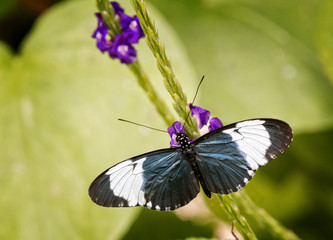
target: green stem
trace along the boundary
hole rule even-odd
[[[251,227],[245,218],[241,215],[237,205],[236,204],[234,200],[233,202],[231,195],[223,195],[225,196],[219,195],[215,195],[219,198],[221,206],[222,206],[224,211],[227,213],[227,217],[229,218],[229,221],[232,221],[239,232],[243,237],[246,240],[253,240],[257,239],[256,236]]]
[[[119,17],[114,15],[114,10],[109,2],[110,1],[101,0],[97,0],[97,7],[102,16],[104,22],[108,27],[109,31],[108,31],[112,39],[113,38],[114,38],[116,34],[120,34],[121,32],[121,28],[119,20]]]
[[[175,121],[171,114],[166,104],[159,96],[155,90],[148,77],[141,67],[140,63],[137,61],[133,63],[128,65],[127,65],[131,71],[137,79],[138,83],[146,93],[148,97],[160,115],[161,115],[167,126],[169,126]],[[118,16],[114,14],[114,10],[108,0],[97,0],[97,6],[103,18],[103,20],[108,27],[110,36],[114,38],[116,34],[121,34],[121,29]]]
[[[166,54],[165,49],[161,41],[160,41],[158,33],[153,22],[148,13],[147,9],[143,0],[130,0],[140,21],[143,30],[146,36],[146,40],[147,44],[151,50],[157,61],[158,68],[162,75],[164,79],[164,85],[174,101],[173,106],[179,116],[180,120],[184,123],[186,119],[186,123],[184,126],[191,138],[198,138],[199,134],[197,124],[195,120],[191,118],[187,118],[189,110],[187,99],[172,69],[171,62]]]
[[[129,68],[136,77],[139,84],[143,89],[146,93],[158,112],[162,117],[167,125],[168,126],[169,126],[174,122],[174,118],[172,117],[168,108],[165,103],[157,94],[151,83],[148,78],[148,77],[143,71],[138,61],[128,65]]]
[[[242,209],[245,213],[247,215],[254,220],[260,229],[267,232],[271,234],[274,239],[299,240],[301,239],[293,232],[283,226],[263,209],[257,206],[246,193],[244,190],[243,190],[231,195],[232,201],[236,202]]]

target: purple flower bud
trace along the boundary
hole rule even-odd
[[[109,52],[110,57],[113,58],[118,58],[122,63],[129,64],[137,60],[136,59],[137,54],[136,51],[130,43],[128,43],[127,39],[126,39],[121,35],[116,35],[113,45]]]
[[[96,44],[97,46],[101,51],[102,52],[108,51],[112,46],[112,41],[107,39],[108,35],[108,29],[106,25],[105,25],[102,17],[100,13],[95,13],[95,17],[96,16],[98,20],[98,24],[96,29],[93,34],[92,37],[96,39]]]
[[[133,44],[138,43],[139,39],[145,36],[140,24],[138,17],[136,16],[131,17],[125,14],[123,14],[120,20],[120,22],[122,29],[122,33],[124,37],[128,40],[128,42]]]

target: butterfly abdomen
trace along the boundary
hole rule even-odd
[[[203,177],[199,169],[199,167],[197,163],[197,159],[195,158],[191,159],[188,159],[188,161],[189,161],[196,177],[200,183],[200,186],[201,184],[203,190],[207,197],[211,198],[211,191],[209,190],[208,189],[205,183],[204,182]]]

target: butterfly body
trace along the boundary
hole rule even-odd
[[[176,140],[180,147],[157,150],[133,157],[117,164],[106,170],[93,181],[89,189],[89,195],[96,204],[108,207],[125,207],[144,206],[156,210],[167,211],[176,209],[185,205],[198,195],[201,185],[206,195],[210,197],[211,193],[226,194],[238,191],[250,181],[258,169],[282,153],[290,144],[292,140],[292,131],[289,125],[282,121],[274,119],[251,119],[231,124],[208,133],[191,143],[184,133],[177,133]]]
[[[203,179],[202,174],[198,165],[197,160],[196,152],[189,140],[189,139],[185,134],[181,133],[177,133],[176,140],[180,147],[183,158],[187,160],[191,167],[197,180],[199,181],[207,197],[211,198],[211,193],[206,186]]]

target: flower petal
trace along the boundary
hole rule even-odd
[[[129,64],[137,60],[137,53],[133,46],[121,35],[116,35],[112,48],[109,50],[109,54],[111,58],[118,58],[122,63]]]
[[[191,102],[189,105],[189,107],[191,111],[191,116],[195,115],[198,123],[198,125],[200,129],[205,125],[207,124],[210,116],[210,112],[207,110],[194,105],[193,106]]]
[[[210,119],[208,128],[209,132],[210,132],[216,129],[223,127],[223,125],[220,119],[216,117],[214,117]]]
[[[97,46],[100,50],[102,52],[108,51],[112,46],[112,41],[107,39],[108,33],[108,29],[104,22],[102,17],[100,13],[95,13],[96,18],[97,16],[98,22],[97,27],[92,36],[92,37],[96,39],[96,44]]]
[[[181,133],[179,132],[186,134],[185,130],[182,125],[179,121],[175,121],[170,127],[169,126],[167,130],[169,134],[171,139],[170,144],[170,145],[172,148],[181,146],[177,143],[176,139],[177,133]],[[195,141],[195,139],[189,139],[189,143],[190,141],[191,143]]]
[[[184,133],[185,133],[185,131],[183,127],[179,121],[174,122],[170,127],[169,126],[167,130],[171,138],[172,138],[173,135],[181,132]]]
[[[141,27],[138,17],[136,16],[131,17],[126,15],[127,14],[123,14],[120,20],[121,28],[122,26],[122,31],[124,38],[126,38],[128,42],[134,44],[138,42],[140,38],[144,37],[145,36]]]
[[[111,1],[110,3],[112,6],[114,10],[115,15],[118,15],[119,16],[123,14],[124,13],[124,9],[120,7],[120,4],[119,3],[115,1]]]
[[[179,145],[176,140],[176,137],[177,133],[181,132],[185,133],[185,132],[180,122],[178,121],[174,122],[170,127],[169,126],[167,130],[171,139],[170,144],[171,147],[179,147]]]

